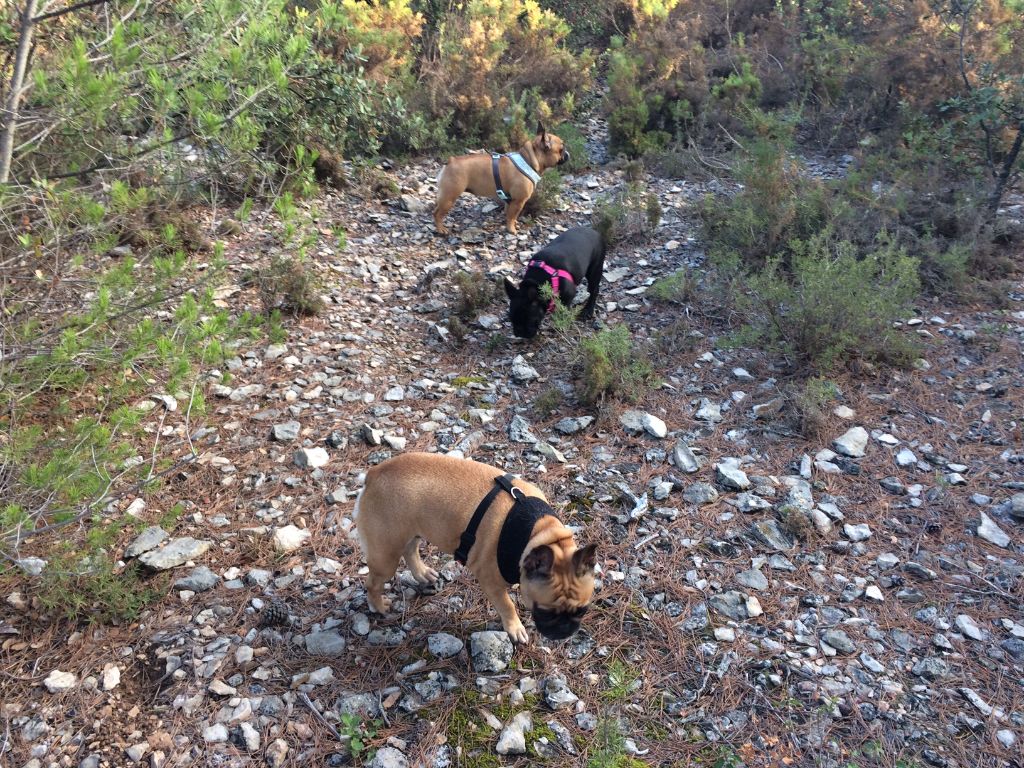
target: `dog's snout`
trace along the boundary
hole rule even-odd
[[[558,164],[564,164],[570,160],[570,154],[568,150],[563,148],[562,154]]]

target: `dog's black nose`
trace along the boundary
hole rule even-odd
[[[569,150],[563,149],[562,155],[559,161],[559,164],[563,164],[570,160],[570,155]]]

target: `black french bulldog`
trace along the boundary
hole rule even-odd
[[[533,256],[518,287],[510,278],[505,277],[504,286],[510,301],[510,316],[515,336],[530,339],[537,334],[545,314],[554,311],[554,297],[567,307],[571,306],[581,279],[586,278],[589,296],[577,319],[586,320],[591,318],[596,304],[603,271],[605,245],[600,233],[591,227],[577,227],[566,231],[550,242]],[[541,288],[545,285],[551,285],[553,297],[550,301],[542,295]]]

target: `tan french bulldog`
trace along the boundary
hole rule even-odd
[[[466,191],[478,196],[495,197],[497,193],[493,172],[491,155],[486,153],[464,155],[451,158],[438,177],[437,197],[433,216],[437,231],[444,236],[450,232],[442,222],[459,196]],[[536,187],[534,182],[516,168],[512,160],[505,155],[499,159],[499,176],[503,189],[511,199],[506,205],[506,227],[509,232],[515,234],[517,230],[517,218]],[[543,175],[544,171],[568,161],[570,156],[559,137],[546,131],[542,123],[538,122],[537,135],[520,148],[519,152],[538,175]]]
[[[578,548],[571,532],[555,517],[542,492],[531,483],[512,478],[511,493],[502,486],[480,519],[465,562],[498,612],[505,630],[516,643],[528,643],[528,634],[507,591],[518,580],[523,604],[531,611],[538,630],[547,638],[563,639],[576,632],[593,596],[596,544]],[[463,535],[478,509],[503,474],[499,469],[475,461],[425,453],[406,453],[369,469],[355,509],[359,537],[369,569],[366,586],[369,605],[375,612],[386,615],[392,603],[383,595],[384,583],[394,575],[401,556],[419,584],[429,584],[438,580],[438,573],[424,564],[419,556],[419,543],[422,538],[445,552],[465,554]]]

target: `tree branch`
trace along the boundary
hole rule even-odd
[[[68,7],[36,16],[31,19],[32,23],[37,23],[46,20],[59,17],[83,9],[94,6],[108,3],[111,0],[85,0]]]

